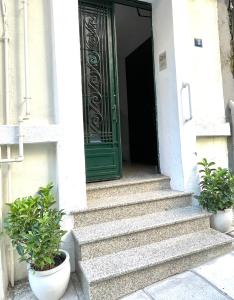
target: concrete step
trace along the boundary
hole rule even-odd
[[[95,201],[100,200],[104,197],[111,197],[114,195],[123,195],[136,193],[143,192],[153,191],[165,189],[170,189],[170,178],[166,176],[159,174],[152,175],[141,177],[123,178],[119,180],[111,181],[106,181],[94,183],[87,183],[87,195],[88,201],[92,206],[92,202],[97,202]]]
[[[127,218],[133,217],[175,208],[190,206],[192,200],[191,193],[187,193],[174,191],[170,190],[160,190],[162,191],[157,191],[118,196],[115,196],[111,198],[108,198],[108,202],[105,202],[105,204],[99,203],[95,207],[84,210],[73,212],[75,221],[74,228],[79,228],[85,226]]]
[[[231,250],[232,238],[228,236],[215,231],[211,229],[203,231],[196,232],[144,246],[123,251],[117,253],[79,262],[77,267],[81,276],[81,284],[86,299],[95,300],[113,300],[143,288],[153,283],[162,279],[189,269],[217,256],[225,254]]]
[[[193,232],[204,230],[209,228],[210,224],[209,220],[210,214],[202,212],[201,209],[190,206],[188,207],[170,210],[157,213],[144,215],[136,217],[92,225],[79,228],[73,231],[76,248],[77,259],[81,260],[90,259],[95,257],[117,252],[139,246],[161,241],[166,239]]]

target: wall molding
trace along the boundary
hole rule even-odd
[[[200,124],[196,124],[196,136],[199,137],[216,137],[227,136],[231,136],[231,134],[230,123],[226,122],[227,123],[214,123]]]
[[[57,142],[60,140],[61,130],[61,126],[53,124],[54,125],[44,125],[38,126],[32,125],[22,126],[22,129],[24,137],[24,144],[48,143],[52,143]],[[18,144],[18,126],[16,125],[0,125],[0,145],[14,145]]]

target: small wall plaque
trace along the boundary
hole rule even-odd
[[[161,71],[167,68],[167,60],[166,51],[165,51],[159,55],[159,67],[160,71]]]

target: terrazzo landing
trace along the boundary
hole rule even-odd
[[[234,251],[230,253],[212,260],[198,267],[191,270],[168,278],[143,289],[121,299],[122,300],[167,300],[171,299],[174,300],[229,300],[234,299]]]
[[[234,295],[230,293],[234,286],[234,277],[233,273],[234,257],[234,252],[223,256],[192,270],[171,277],[156,283],[148,287],[138,291],[130,295],[120,299],[121,300],[229,300],[234,299]],[[15,288],[14,295],[8,298],[7,300],[36,300],[31,291],[28,283],[19,283]],[[72,276],[72,280],[65,295],[61,300],[82,300],[77,295],[76,290],[73,285],[75,283],[73,274]],[[224,271],[226,275],[223,278]]]
[[[33,294],[29,285],[29,283],[24,281],[25,282],[18,283],[15,287],[15,288],[10,290],[9,293],[7,300],[37,300],[37,299]],[[71,279],[67,290],[65,294],[60,300],[82,300],[80,299],[79,299],[75,288],[74,288],[72,280]],[[46,299],[44,300],[48,300],[50,299]]]
[[[234,252],[231,253],[225,256],[217,258],[215,261],[208,262],[207,264],[201,266],[194,269],[194,272],[200,276],[206,278],[209,282],[215,286],[220,290],[221,290],[226,294],[233,299],[234,299]]]
[[[225,300],[230,299],[221,292],[223,291],[219,291],[202,278],[191,272],[187,272],[177,275],[146,288],[145,289],[127,297],[120,299],[123,300],[144,300],[142,299],[151,300],[167,300],[171,299],[176,300]]]

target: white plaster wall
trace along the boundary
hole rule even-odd
[[[29,45],[30,67],[31,113],[31,118],[23,124],[28,127],[25,131],[25,140],[31,144],[25,144],[25,159],[23,163],[13,164],[11,168],[12,172],[12,193],[11,200],[27,195],[35,193],[40,185],[44,185],[51,181],[55,182],[55,189],[58,200],[57,204],[59,208],[69,212],[86,206],[85,163],[84,159],[82,97],[79,44],[78,5],[77,0],[64,1],[30,0],[28,8],[29,12]],[[23,10],[21,1],[6,1],[9,20],[10,44],[9,59],[10,97],[10,122],[16,124],[19,108],[19,103],[22,103],[24,88],[23,57]],[[74,270],[74,255],[73,242],[70,230],[73,226],[73,217],[65,216],[63,226],[69,232],[64,236],[63,247],[69,251],[71,258],[72,270]],[[25,265],[15,262],[15,279],[19,280],[26,276]],[[7,182],[7,169],[3,167],[3,179],[1,183],[3,187],[3,202],[7,200],[6,186]],[[3,80],[3,71],[1,67],[0,82],[1,86],[0,93],[0,111],[3,112],[3,96],[2,92]],[[15,139],[11,134],[16,134],[14,128],[0,126],[1,134],[9,129],[13,144]],[[13,146],[13,155],[16,155],[17,147]],[[3,124],[3,115],[0,114],[0,123]],[[0,58],[3,58],[1,46]],[[68,32],[70,37],[65,41]],[[50,125],[56,122],[58,126]],[[10,140],[8,135],[5,140]]]
[[[28,5],[29,39],[29,47],[30,79],[29,85],[30,87],[32,100],[31,101],[31,118],[27,122],[27,124],[45,124],[53,122],[54,117],[53,106],[52,70],[51,41],[50,19],[49,16],[48,1],[44,0],[30,0]],[[10,90],[9,94],[10,100],[10,123],[16,123],[19,109],[24,99],[24,75],[23,28],[23,6],[21,1],[6,1],[6,4],[8,16],[9,40],[9,76]],[[3,82],[3,70],[1,67],[0,78],[1,85]],[[0,94],[1,109],[3,99],[2,94]],[[3,121],[1,117],[1,124]]]
[[[220,49],[220,44],[218,26],[218,8],[216,0],[188,0],[189,11],[189,19],[191,31],[191,42],[193,46],[191,49],[191,65],[192,63],[191,81],[193,112],[196,125],[197,145],[196,143],[197,161],[205,157],[216,162],[219,166],[228,167],[227,137],[230,133],[230,126],[225,120],[225,106],[223,92],[223,88],[221,68]],[[203,42],[203,48],[194,47],[194,38],[201,38]]]
[[[120,58],[124,59],[133,51],[152,35],[150,35],[151,19],[149,18],[139,17],[136,8],[117,4],[114,8],[116,18],[117,40],[117,48],[118,54]],[[141,10],[142,13],[149,14],[143,10]],[[148,2],[147,0],[143,2]],[[126,24],[128,25],[126,29]]]
[[[187,89],[182,89],[183,83],[187,83],[191,85],[192,70],[191,59],[192,46],[191,41],[191,30],[189,22],[189,15],[188,0],[172,1],[173,5],[174,40],[177,82],[177,93],[178,109],[180,128],[181,157],[183,172],[183,190],[186,191],[194,192],[198,184],[196,176],[196,135],[194,122],[194,118],[186,123],[185,119],[189,117],[189,94]],[[191,100],[193,102],[193,94]]]
[[[207,157],[208,161],[212,161],[216,163],[215,167],[219,167],[228,168],[228,154],[227,141],[226,137],[197,137],[197,160],[198,162],[202,160],[202,159]],[[200,192],[200,189],[198,185],[197,190],[194,191],[197,196]],[[197,175],[197,179],[200,180],[199,175],[198,173]]]
[[[55,102],[56,120],[60,125],[60,131],[61,135],[57,144],[57,159],[59,206],[69,212],[87,208],[86,193],[85,157],[84,151],[83,116],[81,71],[80,54],[79,27],[78,4],[78,0],[71,0],[68,2],[65,0],[51,0],[51,12],[53,35],[53,52],[54,74]],[[64,238],[64,242],[63,247],[70,253],[71,266],[71,270],[75,271],[74,247],[72,234],[69,232],[73,227],[73,220],[72,216],[68,215],[64,218],[63,227],[68,231]],[[65,36],[68,36],[65,43],[64,41]]]
[[[12,198],[15,199],[24,195],[28,195],[33,194],[37,191],[39,186],[44,186],[51,181],[55,183],[55,194],[57,190],[56,181],[56,156],[55,158],[56,149],[54,144],[35,144],[31,145],[25,145],[25,160],[21,163],[17,163],[12,165],[12,183],[13,187],[12,194]],[[16,154],[17,149],[14,147],[13,155]]]
[[[222,123],[225,121],[224,106],[224,102],[222,82],[219,39],[217,1],[215,0],[189,0],[189,16],[192,38],[201,38],[203,41],[203,48],[195,47],[192,48],[191,56],[192,70],[192,89],[194,113],[197,123]]]
[[[197,140],[197,157],[198,161],[200,161],[204,158],[206,158],[210,161],[215,161],[217,168],[218,166],[226,168],[228,167],[228,152],[227,148],[226,137],[198,137]]]
[[[68,212],[87,207],[86,198],[86,184],[85,167],[84,144],[83,120],[82,88],[80,54],[79,27],[78,4],[77,0],[70,0],[68,4],[66,0],[51,0],[51,10],[53,37],[52,41],[53,46],[54,79],[53,84],[55,91],[55,105],[56,121],[60,126],[60,137],[57,146],[57,164],[58,170],[59,202],[60,208],[64,209]],[[64,38],[69,32],[69,37],[65,42]]]
[[[172,16],[173,20],[172,35],[173,44],[170,49],[174,52],[175,70],[172,69],[172,64],[168,63],[168,71],[174,72],[176,86],[176,90],[174,96],[174,101],[178,104],[174,108],[174,115],[170,114],[171,108],[171,103],[164,100],[164,105],[167,106],[167,119],[162,107],[161,90],[166,83],[172,92],[171,78],[158,83],[163,72],[167,75],[167,70],[159,72],[156,78],[156,82],[159,93],[158,106],[160,110],[158,114],[159,121],[160,135],[164,134],[159,141],[160,148],[163,147],[163,153],[167,154],[167,158],[161,155],[161,166],[163,162],[164,170],[169,173],[172,178],[172,186],[187,191],[197,192],[198,188],[197,168],[196,163],[200,159],[196,157],[197,152],[196,137],[197,134],[195,125],[198,123],[205,124],[205,128],[210,128],[209,124],[221,124],[217,127],[219,131],[223,128],[224,132],[218,135],[227,135],[228,129],[225,123],[224,104],[222,86],[221,67],[219,53],[219,45],[217,15],[217,1],[189,1],[186,0],[182,1],[172,1]],[[210,149],[215,146],[217,149],[213,150],[217,155],[217,159],[227,163],[227,151],[224,151],[219,155],[220,148],[227,149],[226,137],[220,138],[219,142],[213,143],[218,140],[212,136],[203,142],[203,153],[209,153]],[[189,98],[184,90],[181,96],[181,88],[183,82],[188,82],[191,86],[193,117],[192,121],[184,123],[184,114],[188,109]],[[194,37],[203,39],[204,48],[194,48]],[[173,161],[174,152],[178,154],[179,163],[182,168],[181,173]],[[178,134],[175,141],[170,140],[165,141],[165,133],[172,134]],[[161,119],[160,113],[165,117],[166,121],[165,127],[161,127],[163,123]],[[183,182],[179,183],[173,180],[176,176],[176,172]],[[172,120],[178,124],[173,130],[169,125]],[[167,148],[165,152],[164,145],[170,145],[172,152],[169,154]],[[173,164],[171,170],[168,164]],[[168,38],[168,33],[163,32]],[[213,126],[213,132],[216,126]],[[212,135],[216,135],[214,131]]]
[[[53,87],[52,54],[50,10],[48,1],[44,0],[30,0],[28,7],[29,17],[28,21],[29,35],[30,85],[31,98],[32,98],[30,106],[31,112],[30,120],[25,121],[24,125],[32,124],[36,126],[46,124],[50,124],[54,122],[54,96]],[[11,199],[7,199],[7,167],[3,166],[1,185],[3,189],[3,203],[14,200],[18,197],[33,194],[37,191],[39,186],[45,185],[50,181],[54,181],[57,191],[57,173],[56,148],[55,144],[43,144],[25,145],[25,159],[23,163],[12,164],[11,170],[12,182],[12,192]],[[16,124],[21,105],[22,105],[24,94],[24,74],[23,65],[24,61],[23,44],[23,5],[21,1],[6,1],[9,33],[10,38],[9,43],[9,81],[10,121],[11,124]],[[0,66],[0,108],[0,124],[4,124],[3,111],[3,46],[1,41],[0,56],[1,61]],[[25,266],[16,262],[15,267],[15,276],[16,280],[26,277]],[[17,156],[17,147],[13,145],[12,150],[13,156]],[[0,23],[0,32],[2,32],[2,23]],[[7,274],[5,267],[2,273]]]
[[[227,120],[231,122],[233,127],[233,123],[229,106],[229,101],[234,99],[234,80],[233,76],[231,72],[230,61],[231,46],[230,42],[231,38],[229,24],[228,8],[229,0],[218,0],[218,16],[219,32],[220,48],[220,52],[222,72],[223,88],[225,107],[226,114]],[[229,166],[234,172],[234,138],[233,136],[228,139]]]
[[[169,0],[163,0],[159,1],[154,1],[152,5],[152,17],[154,44],[155,68],[157,104],[158,129],[159,147],[159,155],[161,171],[162,173],[171,177],[171,182],[172,188],[180,190],[184,189],[180,138],[180,126],[178,113],[177,77],[176,79],[176,66],[174,48],[173,14],[172,7],[172,2]],[[159,55],[166,50],[167,60],[167,69],[160,71],[159,68]]]
[[[55,145],[51,144],[35,144],[33,145],[27,145],[25,148],[25,159],[23,163],[13,164],[11,168],[12,178],[12,201],[20,197],[35,194],[40,186],[45,186],[49,182],[55,182],[55,193],[57,192],[56,177],[56,168]],[[21,280],[27,276],[26,268],[25,264],[17,262],[17,256],[15,256],[15,280]],[[3,186],[6,188],[2,191],[7,198],[7,184],[6,177],[7,173],[6,168],[3,168]],[[14,147],[14,152],[16,152],[16,147]],[[5,203],[7,200],[5,198]]]
[[[222,72],[223,84],[223,88],[225,104],[227,112],[228,112],[228,108],[229,102],[230,100],[234,99],[234,79],[232,73],[231,74],[230,59],[231,47],[230,42],[231,36],[230,32],[229,23],[228,9],[229,0],[218,0],[218,18],[219,32],[220,54]],[[234,163],[233,161],[232,164]]]
[[[225,123],[220,63],[217,15],[217,2],[203,0],[195,1],[190,0],[174,1],[153,1],[153,25],[155,48],[156,82],[157,98],[159,145],[161,172],[172,177],[172,188],[188,191],[196,192],[198,188],[197,165],[197,147],[196,143],[197,129],[196,124],[201,123],[208,132],[212,126],[212,135],[216,135],[215,128],[219,129],[219,136],[228,135],[228,127]],[[181,92],[183,82],[189,83],[191,87],[191,96],[193,112],[193,121],[183,122],[188,111],[189,99],[186,89]],[[158,56],[165,50],[167,54],[167,69],[159,71]],[[194,48],[194,37],[203,39],[204,48]],[[202,153],[209,152],[212,137],[205,140]],[[219,148],[226,149],[226,138],[221,138],[220,142],[214,144]],[[227,150],[220,155],[221,160],[227,161]],[[213,123],[221,125],[213,127]],[[220,132],[223,127],[224,133]]]

